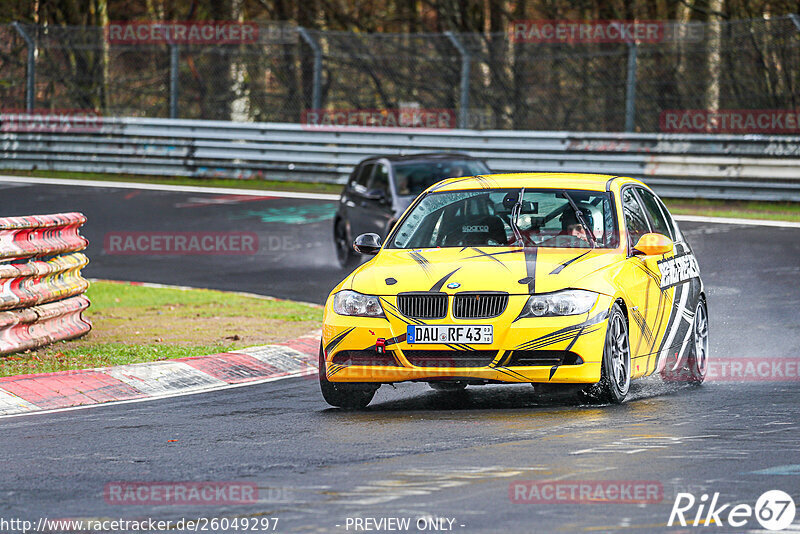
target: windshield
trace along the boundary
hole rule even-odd
[[[388,247],[405,249],[472,246],[489,247],[518,246],[537,246],[563,248],[617,248],[618,234],[610,194],[606,192],[574,190],[494,189],[490,190],[472,190],[430,193],[420,200],[401,222]],[[587,235],[587,225],[592,235]],[[577,215],[575,207],[582,213]]]
[[[396,164],[394,168],[398,195],[404,196],[417,195],[435,183],[447,178],[479,175],[491,172],[482,161],[466,159],[432,160]]]

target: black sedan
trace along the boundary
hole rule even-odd
[[[435,183],[446,178],[486,174],[491,172],[484,161],[460,153],[430,153],[412,155],[373,157],[365,159],[355,167],[341,196],[334,222],[334,236],[338,261],[343,268],[351,267],[358,261],[351,244],[354,237],[364,233],[375,233],[385,238],[399,217],[420,193]]]

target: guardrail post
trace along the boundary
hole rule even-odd
[[[459,128],[464,129],[468,128],[469,122],[469,85],[471,62],[471,56],[467,50],[453,32],[447,31],[446,35],[458,50],[462,60],[461,67],[459,118],[458,124]]]
[[[170,50],[170,84],[169,107],[169,117],[173,119],[178,117],[179,80],[179,45],[174,43],[169,44]]]
[[[794,24],[799,33],[800,31],[800,17],[796,14],[790,14],[789,16]]]
[[[634,132],[635,124],[636,89],[637,81],[637,56],[638,46],[636,42],[628,43],[627,77],[626,86],[625,119],[625,132]]]
[[[12,25],[25,41],[27,49],[26,89],[26,110],[32,113],[35,103],[35,67],[36,43],[18,22],[14,22]]]
[[[322,63],[322,49],[314,38],[310,35],[306,29],[302,27],[298,27],[298,31],[301,37],[309,46],[312,49],[314,57],[312,88],[312,109],[318,110],[322,108],[321,99],[321,85]]]

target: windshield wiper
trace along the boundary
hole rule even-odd
[[[577,205],[572,198],[565,189],[561,193],[569,203],[574,211],[579,222],[583,228],[588,238],[592,248],[596,247],[595,239],[592,231],[586,221],[582,211]]]
[[[525,188],[522,188],[519,193],[517,201],[512,208],[509,221],[515,236],[515,242],[519,242],[521,246],[525,246],[525,244],[520,230],[517,224],[518,219],[521,213]]]

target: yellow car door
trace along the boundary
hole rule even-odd
[[[660,269],[658,263],[672,256],[674,252],[662,255],[652,256],[644,255],[635,251],[635,246],[641,236],[647,233],[662,233],[670,237],[662,228],[660,222],[653,221],[638,191],[641,188],[628,185],[621,189],[621,200],[623,217],[628,243],[628,257],[624,270],[627,299],[630,304],[628,311],[632,367],[632,373],[634,377],[651,373],[656,369],[657,354],[670,313],[674,288],[662,290]]]
[[[661,276],[661,291],[670,298],[665,298],[664,320],[656,331],[659,342],[655,350],[660,349],[657,360],[661,360],[660,372],[665,366],[667,371],[685,364],[682,358],[692,331],[693,312],[696,308],[702,290],[696,258],[663,204],[653,192],[646,188],[637,186],[635,190],[647,214],[654,232],[670,237],[674,243],[673,252],[658,260],[657,266]]]

